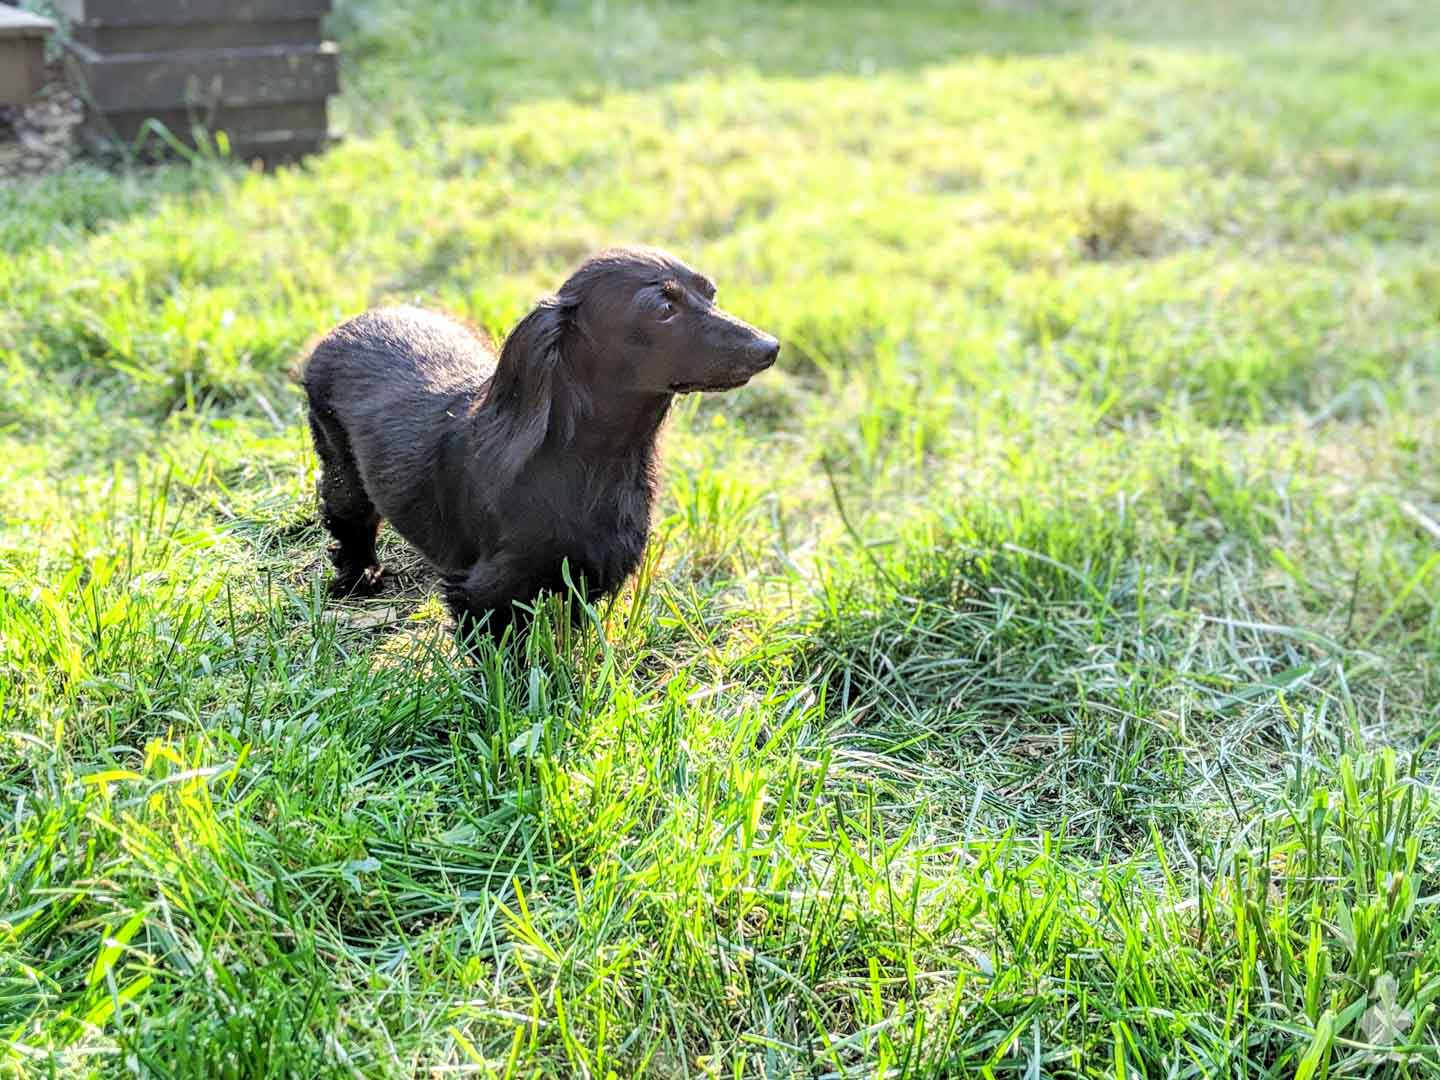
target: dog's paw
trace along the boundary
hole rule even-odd
[[[381,593],[383,586],[383,568],[377,565],[372,565],[356,573],[338,573],[330,584],[330,594],[336,598],[352,597],[371,597]]]

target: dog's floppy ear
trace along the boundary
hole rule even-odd
[[[565,332],[575,306],[557,298],[545,299],[513,328],[502,347],[485,409],[491,423],[490,437],[502,481],[512,480],[544,443],[554,423],[565,421],[555,415],[556,396],[566,396],[568,374],[562,349]],[[574,432],[556,432],[563,437]],[[569,418],[563,407],[560,416]]]

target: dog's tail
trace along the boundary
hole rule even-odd
[[[307,340],[302,348],[296,352],[286,370],[288,380],[301,389],[305,389],[305,376],[306,370],[319,344],[327,337],[329,333],[317,333]]]

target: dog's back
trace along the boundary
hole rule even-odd
[[[411,306],[372,310],[346,322],[320,340],[303,368],[301,379],[309,401],[311,425],[326,474],[321,499],[354,517],[353,504],[363,510],[366,537],[374,537],[370,519],[385,519],[440,567],[474,556],[455,530],[445,526],[445,515],[456,511],[463,472],[457,456],[463,453],[465,426],[483,400],[497,361],[492,350],[476,331],[455,319]],[[342,581],[352,581],[374,561],[370,547],[359,545],[361,553],[342,575]]]
[[[371,310],[338,326],[318,342],[304,367],[301,380],[311,404],[343,419],[357,407],[403,406],[417,397],[446,396],[462,393],[481,394],[497,362],[492,348],[474,329],[449,316],[414,307],[404,306]]]

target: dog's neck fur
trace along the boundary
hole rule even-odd
[[[629,456],[648,456],[671,406],[673,394],[612,392],[594,395],[581,415],[567,447],[568,451],[587,458],[617,458]]]
[[[564,388],[558,388],[552,404],[551,432],[562,434],[564,450],[592,463],[600,459],[616,460],[631,457],[647,460],[651,457],[654,444],[674,398],[674,393],[639,390],[606,384],[602,372],[603,364],[592,343],[582,334],[572,334],[567,361],[573,377]]]

